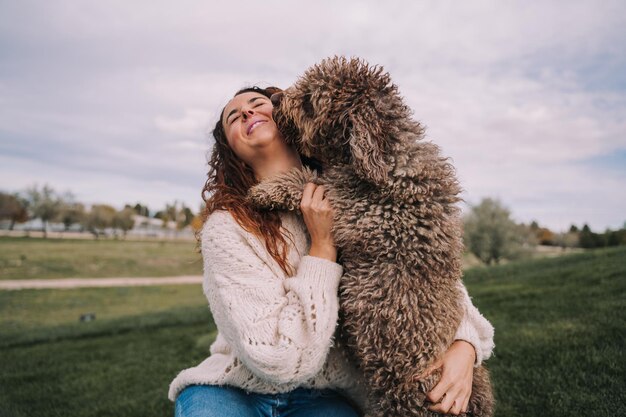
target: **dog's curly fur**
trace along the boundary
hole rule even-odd
[[[365,375],[369,398],[368,414],[374,416],[439,416],[427,408],[426,394],[435,386],[440,377],[438,372],[415,383],[414,378],[441,357],[450,345],[462,317],[460,291],[456,282],[461,279],[462,233],[458,206],[460,188],[453,168],[436,145],[423,140],[424,128],[411,118],[411,112],[382,68],[357,59],[334,57],[310,68],[295,84],[273,99],[275,103],[274,120],[287,141],[296,145],[301,153],[322,162],[324,170],[322,179],[308,169],[297,169],[266,179],[251,189],[248,197],[258,208],[298,210],[305,182],[324,184],[335,211],[334,236],[345,272],[340,285],[341,325],[346,343],[356,363]],[[494,411],[494,400],[487,370],[483,366],[475,368],[469,415],[490,417]]]

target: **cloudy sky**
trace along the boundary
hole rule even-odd
[[[173,200],[184,201],[195,210],[200,204],[200,192],[206,176],[206,154],[213,142],[208,133],[233,91],[250,84],[288,86],[313,63],[332,55],[358,56],[387,69],[419,121],[428,126],[428,139],[440,145],[456,166],[469,204],[489,196],[501,199],[519,222],[534,220],[557,230],[586,222],[595,230],[623,226],[626,215],[626,1],[459,2],[445,1],[248,1],[226,2],[198,1],[0,1],[0,190],[18,191],[30,185],[47,183],[59,191],[70,190],[83,202],[114,204],[142,202],[154,210]]]

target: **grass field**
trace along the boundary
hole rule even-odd
[[[168,384],[177,372],[207,356],[209,345],[215,334],[215,328],[199,285],[60,290],[30,290],[0,292],[0,417],[41,416],[155,416],[174,414],[172,406],[166,397]],[[96,321],[78,322],[79,315],[85,312],[96,312]]]
[[[95,333],[100,334],[121,329],[129,329],[136,325],[158,324],[169,321],[178,322],[185,322],[185,315],[207,310],[206,300],[199,285],[173,285],[169,286],[68,289],[64,290],[38,290],[0,291],[0,347],[23,344],[30,344],[36,341],[47,341],[63,339],[67,337],[91,335]],[[84,313],[96,313],[96,321],[80,323],[79,318]]]
[[[465,278],[474,302],[495,327],[496,356],[488,361],[495,383],[498,402],[498,416],[626,416],[626,247],[600,250],[556,258],[516,263],[494,268],[479,268],[468,271]]]
[[[65,239],[47,239],[28,237],[10,237],[0,236],[0,279],[98,278],[111,277],[156,277],[190,275],[200,275],[202,269],[201,258],[196,249],[195,242],[181,241],[144,241]],[[560,256],[575,249],[562,250],[556,247],[538,247],[531,255],[534,259],[546,257]],[[481,265],[481,261],[470,253],[464,253],[463,264],[466,269]]]
[[[168,385],[179,370],[196,364],[206,357],[215,329],[199,286],[170,286],[150,288],[55,290],[0,292],[0,416],[152,416],[173,414],[173,405],[166,398]],[[626,334],[626,247],[554,258],[515,263],[489,268],[476,268],[466,272],[466,283],[475,304],[496,328],[496,355],[488,360],[496,391],[498,416],[626,416]],[[96,312],[97,321],[78,323],[78,315],[84,312]]]
[[[137,241],[53,239],[0,237],[0,279],[23,279],[120,277],[155,277],[189,275],[200,275],[202,270],[201,259],[195,248],[195,242],[163,241]]]

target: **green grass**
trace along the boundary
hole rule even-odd
[[[208,349],[196,347],[196,338],[210,329],[206,323],[191,324],[187,323],[143,327],[138,326],[121,333],[103,334],[90,337],[78,337],[2,350],[0,386],[0,416],[22,417],[86,416],[160,416],[173,415],[173,405],[167,398],[168,385],[179,371],[199,362],[208,355]]]
[[[121,277],[153,277],[191,275],[200,275],[202,270],[201,257],[196,251],[195,242],[161,241],[138,241],[53,239],[0,237],[0,279],[24,279]]]
[[[16,292],[0,292],[0,417],[41,416],[142,416],[173,415],[173,407],[167,396],[168,385],[180,370],[198,363],[207,356],[216,331],[199,285],[177,286],[62,290],[27,290]],[[79,323],[77,314],[84,311],[87,304],[89,311],[96,313],[96,321]]]
[[[215,335],[215,328],[198,285],[152,288],[57,290],[0,292],[0,416],[152,416],[173,414],[173,404],[166,399],[168,384],[180,370],[197,364],[208,355],[208,347]],[[626,247],[554,258],[514,263],[492,268],[477,268],[467,271],[465,280],[475,304],[496,328],[496,354],[486,362],[492,373],[498,403],[497,416],[609,416],[626,415],[626,355],[624,351],[626,322]],[[97,312],[97,321],[79,324],[77,314],[87,311]]]
[[[516,263],[494,268],[479,268],[468,271],[465,279],[475,304],[495,327],[495,356],[486,363],[492,372],[496,390],[498,416],[570,416],[574,415],[597,416],[626,415],[626,248],[622,247],[555,258]]]
[[[38,290],[0,291],[0,346],[43,340],[62,338],[67,335],[100,333],[134,326],[139,322],[142,326],[152,322],[177,321],[189,311],[196,314],[198,309],[206,310],[206,299],[202,293],[201,285],[172,285],[170,286],[99,288],[70,289],[64,290]],[[92,322],[79,322],[80,315],[86,313],[94,313],[97,319]]]

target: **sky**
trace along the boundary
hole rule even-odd
[[[418,121],[427,126],[427,139],[439,145],[455,166],[464,191],[465,210],[485,197],[498,198],[518,222],[536,221],[558,232],[587,222],[596,231],[624,226],[626,216],[626,1],[392,1],[225,1],[0,1],[0,191],[17,192],[35,184],[48,184],[58,191],[70,191],[84,203],[108,203],[120,208],[126,203],[146,203],[153,212],[176,200],[198,210],[207,170],[206,159],[213,142],[210,133],[222,108],[238,88],[251,85],[288,87],[311,65],[333,55],[362,58],[387,70]]]

